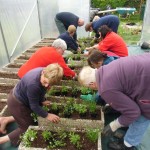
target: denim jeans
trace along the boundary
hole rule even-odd
[[[61,21],[56,18],[55,17],[55,22],[60,34],[67,32],[66,31],[66,29],[64,25]]]
[[[150,120],[145,118],[145,117],[141,115],[138,119],[131,124],[130,124],[128,129],[125,135],[124,140],[129,143],[129,144],[133,146],[137,146],[141,142],[144,135],[144,134],[148,128],[148,127],[150,124]]]

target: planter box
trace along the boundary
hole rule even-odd
[[[17,72],[12,72],[12,70],[6,71],[2,70],[4,71],[0,71],[0,77],[3,78],[7,78],[18,79],[20,77],[17,76]]]
[[[65,129],[66,133],[70,133],[72,131],[76,133],[74,134],[79,134],[80,136],[80,133],[84,135],[80,138],[80,140],[82,147],[81,149],[83,150],[87,150],[89,148],[89,150],[102,150],[101,145],[101,138],[100,134],[101,136],[100,132],[98,138],[97,142],[94,142],[93,147],[88,147],[91,143],[90,142],[92,141],[88,141],[86,135],[85,137],[85,132],[83,129],[82,131],[71,128],[66,130]],[[22,142],[21,142],[18,148],[18,150],[50,150],[50,148],[41,148],[40,146],[36,147],[30,146],[32,147],[25,147],[24,143]],[[74,149],[72,150],[76,150],[78,149],[72,146],[73,147],[69,147],[71,144],[70,140],[69,142],[67,142],[69,138],[66,138],[65,143],[66,141],[67,146],[66,146],[63,148],[52,148],[52,150],[64,150],[68,149],[70,150]],[[37,126],[30,126],[27,131],[32,130],[37,131],[37,132],[39,136],[39,132],[42,132],[46,130],[43,126],[43,128],[40,127],[40,128]],[[58,128],[54,128],[53,130],[51,129],[50,131],[52,132],[56,132],[57,134]],[[41,138],[40,142],[36,141],[37,144],[40,145],[38,144],[40,143],[44,140],[41,139],[42,138],[42,134],[40,137],[40,140]],[[38,137],[36,138],[38,139]],[[83,139],[85,140],[82,140]],[[85,142],[87,143],[84,143]]]
[[[72,116],[69,117],[71,118],[69,118],[61,117],[61,116],[62,112],[59,112],[58,116],[60,116],[61,118],[59,123],[58,124],[54,124],[47,120],[47,119],[40,117],[38,117],[38,124],[41,128],[43,126],[49,129],[51,129],[55,127],[63,127],[65,126],[67,128],[74,128],[83,129],[87,127],[96,128],[100,128],[101,130],[104,126],[104,115],[101,109],[101,107],[97,106],[97,108],[96,108],[99,113],[97,117],[95,118],[89,117],[88,113],[87,114],[88,116],[83,118],[82,118],[75,112],[73,112]]]

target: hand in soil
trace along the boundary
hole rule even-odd
[[[56,116],[58,115],[48,113],[48,116],[45,118],[54,123],[58,123],[60,120],[59,116]]]
[[[41,105],[45,106],[49,106],[50,105],[50,101],[47,100],[41,103],[43,104]]]

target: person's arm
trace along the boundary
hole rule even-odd
[[[68,40],[68,47],[69,47],[74,50],[77,50],[78,49],[78,45],[75,40],[71,37],[69,37]]]
[[[43,93],[41,91],[40,87],[36,86],[38,85],[31,84],[30,85],[27,90],[27,94],[29,102],[30,109],[39,116],[44,117],[42,118],[46,118],[48,114],[48,112],[47,112],[44,110],[43,109],[41,105],[40,107],[40,103],[41,103],[45,100],[44,96],[45,95],[41,96]]]
[[[141,112],[139,106],[129,97],[123,93],[119,91],[114,90],[110,90],[101,95],[106,102],[107,103],[114,109],[120,112],[121,113],[120,117],[113,121],[109,124],[103,129],[102,134],[105,136],[109,136],[111,135],[118,129],[125,126],[128,126],[138,118],[141,114]]]
[[[69,77],[74,77],[75,76],[75,72],[70,69],[65,62],[62,56],[58,59],[59,61],[58,62],[61,67],[62,67],[64,72],[64,76]]]
[[[118,117],[118,122],[123,126],[127,126],[137,119],[141,114],[140,108],[139,107],[136,102],[122,92],[120,91],[114,90],[110,90],[101,94],[102,97],[106,102],[107,103],[114,109],[120,112],[121,114],[119,118]]]

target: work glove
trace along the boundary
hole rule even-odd
[[[113,121],[103,129],[102,134],[104,136],[109,136],[113,135],[113,133],[119,128],[123,126],[119,123],[118,119],[117,119]]]
[[[85,95],[80,95],[80,98],[85,101],[89,101],[90,102],[95,101],[95,95],[89,94]]]

